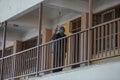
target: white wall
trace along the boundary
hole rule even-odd
[[[19,14],[21,13],[21,15],[28,12],[29,11],[33,10],[32,9],[31,7],[32,7],[36,5],[42,1],[43,0],[0,0],[0,22],[2,22],[11,18],[14,16],[14,17]]]
[[[53,23],[53,27],[56,28],[58,26],[56,25],[61,25],[66,23],[81,16],[81,13],[76,13],[72,12],[74,13],[70,13],[66,15],[56,19]]]
[[[25,40],[27,40],[33,37],[38,36],[39,33],[38,32],[39,28],[38,30],[38,24],[37,26],[38,22],[37,20],[32,20],[36,22],[37,23],[31,25],[35,25],[34,26],[33,28],[30,28],[30,30],[24,33],[22,37],[23,42]],[[42,24],[42,29],[48,28],[46,29],[52,29],[52,22],[51,22],[45,18],[44,17]],[[44,34],[44,32],[41,33]],[[32,23],[28,23],[30,24]]]
[[[75,70],[60,72],[61,73],[56,73],[48,75],[42,77],[38,77],[29,79],[27,80],[120,80],[120,61],[116,62],[114,62],[103,64],[90,66],[88,67],[75,69]]]
[[[100,0],[96,3],[95,8],[95,12],[99,12],[100,11],[108,8],[116,5],[120,4],[120,0]]]
[[[39,28],[38,30],[39,24],[39,18],[38,13],[38,9],[21,17],[11,21],[8,22],[11,24],[16,24],[20,26],[18,27],[17,28],[18,33],[19,31],[23,31],[22,39],[23,41],[29,39],[38,35],[38,32]],[[43,15],[42,24],[42,29],[45,28],[51,29],[52,27],[52,22],[45,16],[47,15]],[[12,28],[15,29],[15,27]]]
[[[17,24],[20,26],[18,27],[17,28],[15,32],[14,29],[15,31],[15,27],[13,27],[9,26],[9,31],[7,33],[7,44],[6,45],[7,47],[13,45],[13,43],[15,40],[19,40],[23,41],[27,40],[36,36],[38,36],[38,16],[32,14],[28,14],[24,16],[23,16],[20,18],[13,20],[15,21],[10,21],[9,23],[13,24]],[[46,15],[43,16],[42,29],[45,28],[51,29],[52,27],[52,22],[48,19],[44,16]],[[0,34],[0,39],[2,39],[2,31]],[[2,40],[0,40],[0,44],[2,43]],[[1,49],[2,45],[0,45],[0,46]],[[43,31],[42,33],[44,33]]]
[[[28,30],[25,32],[19,33],[18,34],[16,30],[16,32],[12,32],[12,31],[7,32],[7,42],[6,46],[10,46],[14,44],[12,43],[16,40],[20,40],[23,41],[27,40],[36,36],[38,36],[38,17],[36,16],[32,16],[32,18],[30,14],[25,16],[24,16],[14,21],[11,22],[14,23],[21,25],[20,27],[22,31],[22,29],[24,29]],[[55,26],[63,24],[75,18],[80,17],[80,14],[75,13],[71,13],[69,14],[68,14],[62,17],[56,19],[58,20],[53,21],[55,22],[53,24],[51,20],[50,22],[47,18],[46,19],[44,15],[42,26],[42,29],[45,28],[51,29],[57,27]],[[1,37],[2,37],[2,33],[0,36]],[[43,32],[42,32],[43,34],[45,33]],[[1,45],[0,47],[2,47]]]
[[[45,1],[49,1],[47,2],[51,5],[54,5],[65,8],[73,10],[79,12],[88,12],[89,8],[87,7],[89,7],[88,0],[47,0]]]
[[[22,34],[10,31],[7,31],[7,35],[6,38],[7,36],[6,41],[7,39],[6,43],[6,47],[12,46],[15,40],[21,40],[22,36]],[[0,40],[1,46],[0,44],[0,49],[2,49],[2,45],[3,35],[2,31],[0,29]]]
[[[25,26],[26,27],[23,27],[24,30],[24,28],[28,29],[29,30],[23,33],[21,33],[21,37],[19,38],[16,37],[16,35],[18,35],[17,33],[15,36],[14,32],[13,35],[10,35],[12,39],[13,38],[15,37],[15,39],[22,40],[23,41],[27,40],[36,36],[38,36],[38,17],[34,16],[35,17],[30,17],[30,14],[29,16],[23,17],[17,20],[11,22],[16,23],[17,23],[21,25],[21,24]],[[53,23],[46,18],[44,16],[42,27],[42,29],[45,28],[51,29],[56,27],[57,25],[61,25],[69,21],[78,17],[80,17],[80,14],[75,13],[71,13],[69,14],[68,14],[62,17],[58,18],[56,18],[58,19],[53,22],[55,23]],[[44,34],[44,32],[41,33]],[[8,43],[10,44],[9,41]],[[24,25],[28,25],[26,26]],[[23,28],[21,27],[19,27],[21,28]]]

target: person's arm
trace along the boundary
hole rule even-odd
[[[55,40],[56,38],[56,37],[58,30],[58,25],[57,28],[56,28],[52,37],[52,40]]]
[[[58,27],[57,27],[54,32],[53,37],[52,35],[52,40],[55,40],[57,36]],[[55,51],[55,46],[56,42],[52,42],[52,53],[56,52]]]

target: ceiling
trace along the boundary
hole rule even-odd
[[[44,1],[43,10],[43,21],[45,22],[49,22],[51,23],[55,21],[53,20],[59,19],[59,18],[69,14],[72,13],[79,13],[79,14],[83,11],[87,11],[88,4],[87,2],[89,1],[85,0],[46,0]],[[36,9],[32,10],[34,11],[28,12],[28,13],[21,16],[16,17],[11,19],[8,21],[8,25],[7,30],[14,33],[13,34],[17,33],[22,34],[23,34],[29,31],[30,31],[30,30],[38,27],[38,20],[39,10],[37,6]],[[3,42],[0,41],[0,47],[1,45],[1,43]],[[0,27],[0,31],[1,33],[1,29]],[[1,40],[3,39],[0,39]]]
[[[15,19],[9,20],[8,25],[8,30],[12,31],[17,32],[23,33],[29,31],[29,30],[37,27],[38,23],[39,9],[38,8],[20,17]],[[52,4],[48,4],[44,3],[43,10],[43,20],[46,21],[52,22],[57,19],[68,14],[73,13],[81,13],[77,11],[72,9],[59,6],[54,5]],[[18,26],[15,26],[16,25]]]
[[[44,0],[43,15],[43,22],[44,22],[46,23],[43,24],[47,24],[46,21],[47,22],[51,23],[55,20],[60,18],[61,17],[65,17],[63,16],[67,15],[71,13],[74,13],[81,14],[81,12],[88,12],[89,10],[89,0]],[[37,28],[38,26],[38,17],[39,13],[38,8],[37,6],[33,11],[29,12],[28,13],[21,16],[16,17],[11,19],[8,21],[8,25],[7,30],[12,31],[10,32],[14,32],[14,34],[16,33],[23,34],[31,30],[32,29]],[[118,1],[120,1],[120,0],[98,0],[94,0],[94,4],[93,2],[94,9],[98,11],[108,7],[113,6],[112,4],[114,3],[115,6],[117,2]],[[2,27],[1,29],[0,27],[0,33],[1,31]],[[0,40],[3,40],[1,38],[0,38]],[[0,46],[1,45],[1,41],[0,42]],[[17,36],[19,34],[15,35]]]
[[[68,14],[74,12],[79,13],[79,12],[69,9],[61,7],[54,5],[46,4],[48,5],[44,5],[43,8],[43,15],[49,19],[50,20],[55,20],[55,19]],[[38,16],[39,12],[37,8],[36,10],[32,11],[31,14]]]
[[[44,0],[43,16],[43,20],[47,22],[49,21],[51,23],[56,19],[57,19],[70,13],[77,13],[81,14],[81,12],[88,12],[89,10],[89,0]],[[36,9],[26,14],[16,18],[9,20],[8,25],[8,30],[16,32],[23,33],[29,31],[29,30],[37,27],[38,25],[38,18],[39,12],[37,7]],[[98,7],[97,5],[99,4],[100,6],[99,2],[104,0],[94,0],[94,8]],[[18,26],[15,26],[16,25]]]

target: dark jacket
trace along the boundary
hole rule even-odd
[[[53,41],[52,47],[54,55],[54,64],[53,62],[54,66],[54,67],[61,66],[65,65],[64,64],[65,54],[67,51],[67,39],[66,38],[64,39],[58,40],[54,42]],[[62,35],[59,33],[55,35],[51,38],[54,40],[67,36],[64,34]]]

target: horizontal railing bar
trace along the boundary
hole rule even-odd
[[[116,19],[105,22],[92,27],[91,29],[92,29],[105,25],[113,22],[118,21],[120,20],[120,18],[116,18]]]
[[[51,41],[40,45],[38,46],[43,46],[57,41],[70,37],[75,35],[81,33],[88,31],[90,29],[87,29],[80,31],[67,36],[54,40]]]
[[[72,64],[68,65],[55,68],[53,68],[46,70],[39,71],[38,73],[35,72],[33,73],[23,75],[14,77],[10,78],[6,78],[9,79],[13,79],[14,78],[14,79],[23,77],[27,76],[34,75],[40,73],[47,72],[45,71],[50,71],[56,69],[63,68],[75,65],[80,64],[87,63],[89,61],[87,60],[85,61],[84,61]]]
[[[8,80],[15,79],[28,76],[33,75],[37,74],[36,73],[36,72],[32,73],[19,76],[8,78],[7,77]]]
[[[39,47],[41,47],[54,42],[67,38],[75,35],[89,30],[90,29],[85,29],[85,30],[72,34],[68,36],[63,37],[55,40],[53,40],[49,42],[36,46],[32,48],[27,49],[16,53],[6,56],[2,58],[0,58],[0,60],[10,57],[23,53],[36,48]]]
[[[109,58],[120,56],[120,54],[116,54],[118,55],[114,55],[102,57],[100,58],[92,59],[89,61],[96,61]]]
[[[0,60],[11,57],[17,55],[18,55],[25,52],[32,50],[37,49],[38,46],[37,46],[30,48],[16,53],[14,53],[10,55],[6,56],[2,58],[0,58]]]
[[[79,62],[71,64],[68,65],[55,68],[53,68],[45,70],[40,71],[37,73],[40,73],[53,70],[61,68],[64,68],[72,66],[79,64],[87,63],[89,61],[87,60],[85,61]]]

